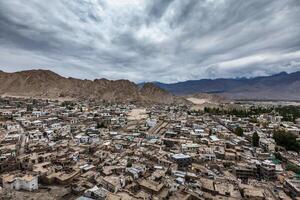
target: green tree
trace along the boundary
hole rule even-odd
[[[258,132],[254,132],[252,136],[252,144],[254,147],[258,147],[259,145],[259,137],[257,133]]]
[[[296,119],[300,117],[300,106],[294,106],[290,105],[292,106],[280,106],[275,109],[277,113],[278,112],[283,118],[283,121],[290,121],[295,122]]]
[[[27,108],[27,112],[29,112],[33,111],[33,110],[32,106],[28,104],[26,110]]]
[[[299,174],[300,172],[300,167],[297,166],[297,165],[290,163],[288,164],[287,165],[286,170],[295,172],[295,173]]]
[[[275,158],[281,161],[282,161],[282,157],[280,153],[281,152],[275,152],[274,154]]]
[[[105,124],[104,123],[104,122],[99,123],[98,121],[96,128],[98,129],[102,128],[106,128]]]
[[[20,108],[21,107],[21,103],[19,102],[17,102],[16,105],[17,108]]]
[[[234,133],[238,136],[243,136],[243,129],[242,128],[238,126],[235,130]]]
[[[300,144],[297,140],[297,136],[291,133],[281,129],[274,130],[273,137],[277,145],[284,147],[288,150],[290,150],[298,152],[300,151]]]
[[[39,102],[35,99],[33,99],[32,102],[33,105],[37,105],[38,103]]]
[[[132,167],[132,162],[130,161],[128,161],[126,167],[128,168]]]

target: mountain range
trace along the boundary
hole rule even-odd
[[[175,95],[189,95],[197,93],[212,93],[217,94],[230,99],[245,100],[300,100],[300,71],[291,73],[282,72],[274,75],[250,78],[241,78],[233,79],[235,78],[225,79],[222,78],[218,79],[211,79],[191,80],[183,82],[168,84],[157,82],[153,83],[158,86],[170,92]]]
[[[64,77],[48,70],[30,70],[11,73],[0,71],[0,96],[10,96],[44,98],[63,98],[86,99],[94,99],[110,101],[125,102],[162,103],[166,104],[177,103],[182,103],[187,101],[181,96],[186,96],[196,95],[200,93],[207,93],[231,99],[246,100],[300,100],[300,71],[288,74],[284,72],[270,76],[257,77],[253,78],[209,79],[193,80],[169,84],[157,82],[136,84],[128,80],[109,80],[105,79],[85,80]]]
[[[94,99],[111,101],[122,102],[129,102],[131,101],[147,103],[167,103],[167,104],[175,102],[177,98],[164,90],[151,83],[145,84],[141,89],[134,83],[127,80],[109,80],[105,79],[85,80],[70,78],[66,78],[48,70],[31,70],[27,71],[23,71],[12,73],[6,73],[0,70],[0,96],[32,97],[37,98],[63,98],[86,99]]]

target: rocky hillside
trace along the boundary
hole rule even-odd
[[[174,102],[174,96],[154,85],[146,85],[141,89],[134,83],[127,80],[116,80],[114,81],[105,79],[85,80],[63,77],[51,71],[45,70],[31,70],[11,73],[0,72],[0,95],[13,96],[35,97],[54,98],[64,97],[86,99],[94,99],[123,102],[133,101],[137,101],[141,102],[144,101],[158,103],[170,103]]]
[[[174,102],[174,96],[170,94],[170,93],[165,90],[160,88],[154,84],[152,83],[145,83],[141,89],[140,88],[140,92],[143,97],[145,101],[154,102],[158,102],[162,100],[165,101],[163,102],[169,104],[173,102]]]

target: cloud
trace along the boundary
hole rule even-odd
[[[7,71],[12,71],[35,68],[49,69],[66,76],[92,79],[96,78],[127,79],[138,82],[143,81],[152,81],[173,82],[191,79],[228,77],[245,77],[261,75],[268,75],[283,71],[291,72],[300,70],[300,4],[298,0],[253,0],[249,1],[237,0],[101,0],[53,0],[46,3],[38,0],[0,1],[0,69]]]

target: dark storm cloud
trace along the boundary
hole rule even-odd
[[[249,1],[239,0],[110,0],[54,0],[46,2],[38,0],[14,0],[0,2],[0,65],[2,70],[9,71],[36,68],[43,68],[52,70],[67,76],[90,79],[103,77],[113,79],[125,78],[135,81],[157,81],[171,82],[189,79],[267,75],[283,71],[290,72],[300,70],[300,14],[300,4],[298,0],[253,0]]]
[[[148,5],[149,9],[149,16],[156,18],[161,18],[164,14],[166,10],[169,6],[174,0],[155,0],[151,1],[151,3],[149,7]]]

